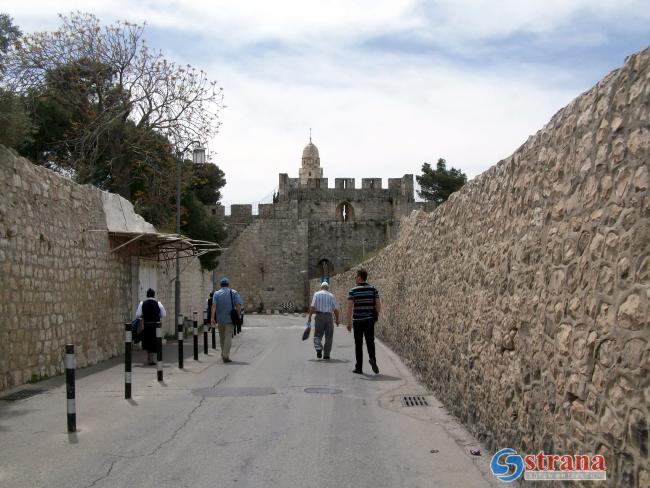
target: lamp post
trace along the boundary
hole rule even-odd
[[[181,176],[183,156],[190,146],[195,145],[193,152],[193,164],[200,164],[205,163],[205,149],[199,141],[192,141],[179,153],[177,158],[176,185],[176,231],[179,238],[181,234],[180,222],[181,206]],[[177,246],[176,253],[176,267],[175,290],[175,304],[174,317],[182,316],[181,309],[181,291],[180,268],[180,250]]]

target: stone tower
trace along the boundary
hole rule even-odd
[[[307,186],[309,179],[319,179],[323,177],[323,170],[320,166],[320,161],[319,152],[316,146],[312,142],[310,134],[310,140],[303,150],[302,157],[302,165],[299,171],[299,178],[301,186]]]
[[[324,177],[318,150],[310,138],[308,144],[304,147],[298,177],[292,178],[286,173],[279,174],[278,189],[273,203],[258,204],[258,214],[254,216],[252,204],[231,205],[230,215],[225,215],[225,208],[220,206],[213,208],[213,215],[224,222],[228,233],[216,272],[216,276],[227,276],[244,298],[247,311],[270,309],[305,310],[309,303],[308,279],[316,278],[327,280],[331,276],[351,268],[377,250],[387,245],[396,234],[401,218],[424,205],[414,201],[413,174],[407,174],[397,178],[388,178],[387,188],[378,177],[362,178],[358,187],[354,178],[335,178],[332,188]]]

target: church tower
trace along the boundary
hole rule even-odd
[[[310,132],[310,140],[303,150],[302,157],[302,165],[299,171],[299,175],[300,185],[303,186],[307,185],[307,180],[314,178],[323,178],[323,170],[320,166],[320,161],[318,149],[312,142],[311,137],[311,130]]]

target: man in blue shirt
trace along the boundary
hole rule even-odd
[[[348,294],[347,325],[348,332],[354,329],[356,364],[353,372],[359,374],[363,374],[362,368],[363,364],[363,340],[365,336],[366,344],[369,357],[369,362],[375,375],[379,373],[375,355],[374,332],[374,326],[381,309],[381,304],[377,289],[367,283],[367,271],[363,269],[358,269],[356,277],[356,286],[351,289]]]
[[[213,294],[212,301],[212,306],[210,316],[210,325],[218,325],[221,349],[221,353],[224,363],[232,362],[229,357],[234,329],[230,312],[234,308],[240,316],[242,303],[239,293],[235,290],[229,287],[229,280],[225,277],[220,281],[221,288]]]

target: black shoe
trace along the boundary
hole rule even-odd
[[[321,358],[322,356],[322,352],[321,350],[317,350],[316,352],[317,354],[317,358]]]
[[[352,372],[356,374],[363,374],[363,371],[359,369],[355,368]]]
[[[375,374],[379,374],[379,369],[377,365],[376,360],[369,360],[370,366],[371,364],[372,369]]]
[[[325,360],[329,360],[330,358],[330,356],[324,356],[323,359]]]

